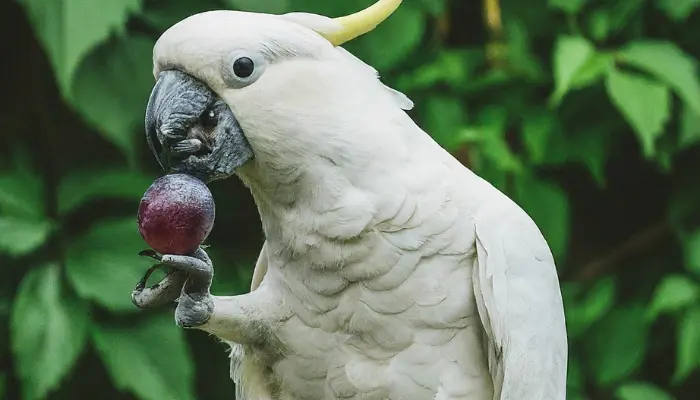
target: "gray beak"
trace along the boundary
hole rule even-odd
[[[230,108],[202,82],[187,74],[179,71],[169,70],[161,73],[153,89],[147,106],[145,124],[147,141],[150,149],[163,169],[168,173],[186,173],[196,176],[206,182],[229,177],[240,167],[253,158],[253,152]]]

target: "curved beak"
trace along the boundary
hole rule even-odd
[[[150,96],[146,111],[145,125],[146,137],[150,149],[162,168],[167,172],[179,172],[194,175],[206,182],[231,176],[237,169],[253,158],[253,152],[230,108],[202,82],[183,72],[169,69],[160,74]]]

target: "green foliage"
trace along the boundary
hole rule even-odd
[[[55,71],[56,78],[66,98],[74,98],[71,90],[77,67],[88,52],[115,32],[123,32],[125,28],[124,24],[129,14],[141,7],[141,0],[112,0],[104,2],[96,2],[89,0],[63,0],[55,1],[33,0],[21,0],[41,42],[49,57]],[[75,29],[78,25],[81,29]]]
[[[700,113],[700,80],[697,75],[697,62],[682,51],[672,42],[648,41],[642,42],[632,42],[619,51],[617,56],[623,64],[628,64],[651,74],[675,90],[682,99],[696,112]]]
[[[635,370],[641,366],[644,360],[649,330],[649,325],[645,318],[644,308],[637,306],[620,306],[611,311],[591,327],[583,340],[586,351],[585,358],[590,372],[599,386],[608,387],[630,376]]]
[[[693,11],[700,5],[700,0],[656,0],[657,7],[667,14],[671,18],[677,21],[681,22],[688,18]]]
[[[175,326],[171,317],[162,316],[157,318],[150,318],[137,324],[125,326],[99,324],[93,328],[92,337],[116,387],[131,390],[143,400],[159,400],[165,398],[176,400],[186,400],[195,399],[193,383],[194,369],[186,344],[183,331]]]
[[[635,130],[642,145],[645,157],[655,154],[655,142],[663,132],[664,126],[668,121],[670,114],[670,94],[668,88],[660,83],[628,73],[614,70],[607,77],[607,89],[611,99]]]
[[[658,313],[674,311],[684,308],[697,302],[700,297],[700,285],[689,278],[681,275],[667,275],[657,287],[652,302],[648,308],[648,312],[653,319]]]
[[[673,397],[666,392],[652,384],[641,382],[631,382],[621,385],[615,392],[618,399],[623,400],[673,400]]]
[[[136,224],[135,218],[123,218],[118,220],[104,220],[94,224],[83,236],[77,238],[68,245],[66,251],[66,272],[69,280],[77,292],[83,297],[94,301],[102,306],[115,311],[137,311],[131,301],[130,294],[135,284],[143,276],[144,272],[153,262],[138,256],[138,252],[145,248],[143,240],[135,228]]]
[[[128,160],[133,162],[137,146],[133,133],[143,125],[145,106],[153,80],[151,63],[144,63],[143,60],[150,60],[155,41],[149,37],[135,36],[116,38],[93,49],[84,59],[76,70],[76,77],[72,91],[74,98],[72,105],[77,108],[90,124],[96,127],[105,138],[123,151]],[[140,101],[135,99],[147,99]]]
[[[596,282],[592,287],[585,292],[580,284],[569,284],[563,287],[563,296],[566,308],[569,312],[567,316],[567,332],[570,338],[574,339],[580,337],[594,324],[607,314],[613,306],[615,302],[616,292],[616,283],[612,278],[606,277]]]
[[[680,322],[678,329],[677,354],[678,354],[673,382],[677,383],[688,378],[688,377],[696,368],[700,368],[700,307],[696,304],[694,307],[686,311]]]
[[[71,369],[86,343],[89,323],[89,307],[85,302],[68,293],[61,283],[59,265],[48,265],[30,271],[24,278],[16,296],[12,312],[11,329],[13,349],[18,365],[18,372],[23,381],[23,399],[43,398],[57,387]]]
[[[73,172],[62,180],[58,188],[57,201],[58,213],[62,215],[75,211],[91,201],[107,198],[116,198],[135,201],[140,200],[146,190],[154,180],[154,176],[147,175],[139,172],[125,169],[93,169],[95,170],[77,171]]]
[[[595,58],[595,49],[592,43],[583,37],[577,36],[560,36],[557,40],[554,55],[554,70],[555,92],[553,96],[556,102],[562,101],[560,100],[572,86],[584,86],[592,81],[591,77],[596,74],[582,74],[590,60]],[[589,78],[581,78],[581,76],[589,76]]]
[[[373,32],[348,44],[346,48],[377,69],[385,83],[407,94],[417,104],[410,116],[458,159],[514,199],[533,217],[550,245],[560,271],[570,345],[567,398],[641,400],[692,398],[700,386],[700,179],[700,79],[698,75],[700,0],[551,0],[498,2],[503,30],[490,26],[477,10],[483,3],[452,0],[406,0],[397,13]],[[85,374],[106,370],[112,386],[100,389],[145,399],[232,398],[225,347],[216,345],[211,356],[198,340],[175,326],[171,310],[161,314],[137,313],[128,296],[150,262],[136,254],[146,246],[137,231],[135,213],[139,199],[160,171],[145,146],[143,131],[144,110],[152,84],[152,48],[159,34],[181,19],[198,12],[219,8],[275,13],[302,11],[336,17],[365,7],[373,0],[185,0],[168,2],[153,0],[18,0],[49,64],[37,69],[35,57],[9,59],[32,73],[20,91],[30,93],[20,109],[32,110],[19,116],[2,113],[1,123],[14,118],[2,140],[0,163],[0,266],[10,274],[0,280],[0,304],[11,304],[9,344],[0,333],[0,357],[13,356],[10,371],[0,370],[0,397],[32,399],[70,397],[71,386],[83,385]],[[260,244],[255,210],[230,181],[212,185],[218,203],[217,226],[211,237],[211,256],[218,268],[213,291],[228,295],[246,290]],[[670,227],[664,238],[626,240],[660,218]],[[63,108],[55,107],[50,89],[36,83],[54,79]],[[16,35],[22,49],[33,46],[31,39]],[[195,380],[206,381],[206,388],[195,388]],[[43,67],[53,76],[38,76]]]

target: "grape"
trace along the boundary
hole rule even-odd
[[[137,217],[139,232],[148,245],[154,250],[162,254],[185,255],[191,255],[207,237],[212,230],[215,218],[215,204],[211,193],[205,183],[195,177],[185,174],[169,174],[156,179],[145,193],[139,205]]]

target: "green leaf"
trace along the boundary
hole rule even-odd
[[[570,14],[574,14],[578,13],[588,0],[548,0],[549,7],[558,9]]]
[[[224,4],[234,9],[249,12],[255,12],[277,14],[281,14],[290,11],[291,4],[291,0],[224,0]]]
[[[624,47],[618,54],[618,58],[624,62],[650,73],[673,89],[695,112],[700,113],[700,80],[698,76],[697,61],[677,47],[674,43],[668,42],[647,40],[643,42],[634,42]]]
[[[506,109],[493,106],[489,106],[480,111],[477,117],[478,148],[481,155],[485,160],[491,163],[497,168],[502,171],[514,172],[520,170],[521,166],[518,158],[511,150],[506,140],[506,130],[508,123],[508,118]]]
[[[679,383],[686,379],[695,369],[700,368],[700,304],[686,311],[678,327],[678,333],[676,363],[675,373],[672,379],[675,383]]]
[[[700,285],[687,277],[682,275],[672,274],[664,277],[662,281],[657,286],[651,303],[648,310],[648,315],[652,320],[662,313],[675,311],[686,307],[692,304],[700,298]]]
[[[566,320],[568,333],[570,338],[577,338],[586,332],[590,326],[597,322],[607,313],[611,310],[614,304],[616,293],[616,284],[614,280],[610,278],[603,278],[598,280],[592,288],[586,292],[586,296],[578,301],[574,300],[567,304],[567,316]]]
[[[587,14],[587,24],[590,35],[595,41],[602,41],[607,38],[611,28],[611,16],[608,9],[596,9]]]
[[[104,1],[82,0],[57,0],[53,1],[37,0],[20,0],[26,11],[33,28],[50,60],[58,83],[66,98],[72,98],[70,91],[77,66],[89,51],[115,32],[123,32],[129,14],[140,9],[142,0],[116,0]]]
[[[578,89],[589,86],[604,78],[607,73],[613,66],[614,58],[612,54],[608,53],[594,53],[581,67],[573,77],[570,84],[570,89]]]
[[[560,103],[564,96],[569,90],[580,72],[595,53],[595,47],[587,40],[583,37],[577,36],[560,36],[556,42],[554,52],[554,63],[553,67],[554,73],[555,89],[551,101],[556,105]]]
[[[625,1],[620,1],[608,2],[605,7],[609,14],[610,25],[608,35],[617,34],[634,23],[641,26],[641,16],[643,13],[643,5],[648,4],[648,0],[627,0]],[[638,37],[642,35],[641,31],[637,30],[635,32]]]
[[[11,318],[11,341],[18,373],[22,383],[23,398],[27,400],[43,398],[55,389],[72,369],[86,343],[89,320],[89,309],[87,305],[69,293],[61,284],[60,267],[52,264],[44,267],[30,270],[25,276],[20,285],[14,302]]]
[[[570,228],[570,213],[568,197],[565,191],[555,184],[528,176],[520,176],[516,181],[516,198],[521,207],[527,212],[540,228],[555,257],[563,257],[568,249]]]
[[[645,309],[640,306],[618,306],[592,327],[584,338],[584,353],[587,358],[590,371],[601,387],[606,387],[627,377],[634,372],[642,365],[646,352],[646,346],[649,327],[645,315]]]
[[[616,397],[621,400],[675,400],[672,396],[655,385],[645,382],[629,382],[618,387],[615,392]]]
[[[700,4],[700,0],[656,0],[656,6],[664,12],[669,18],[678,22],[684,21]]]
[[[92,200],[104,198],[115,198],[139,201],[152,182],[154,178],[136,171],[128,170],[85,170],[71,173],[61,181],[58,190],[58,207],[60,215],[74,211]]]
[[[613,135],[614,130],[600,124],[582,127],[581,131],[569,137],[567,141],[568,153],[568,159],[572,161],[576,161],[584,165],[598,184],[602,186],[605,182],[605,167],[608,157],[614,136]]]
[[[148,248],[138,232],[137,222],[135,217],[129,218],[103,220],[93,225],[87,233],[69,243],[66,252],[66,270],[68,278],[76,290],[82,297],[90,299],[109,309],[116,311],[137,311],[136,307],[131,303],[131,292],[144,273],[154,262],[138,255],[141,250]]]
[[[650,156],[654,154],[656,149],[656,139],[663,134],[664,127],[670,116],[670,97],[668,87],[663,84],[635,75],[612,69],[608,75],[606,83],[608,94],[611,100],[635,131],[641,144],[645,156]]]
[[[684,253],[685,268],[698,276],[700,276],[700,229],[688,235],[686,235],[682,238],[682,242]]]
[[[532,39],[526,26],[515,16],[511,16],[505,23],[505,28],[507,40],[507,49],[506,54],[509,66],[512,70],[533,80],[539,80],[545,77],[545,75],[540,60],[534,53]]]
[[[680,123],[678,143],[681,148],[685,148],[697,144],[700,140],[700,113],[696,112],[684,103],[680,117]]]
[[[136,131],[142,131],[145,108],[153,82],[151,59],[154,43],[152,39],[142,36],[130,36],[111,40],[100,46],[90,53],[79,66],[73,89],[75,94],[73,105],[83,116],[89,124],[97,128],[102,136],[121,150],[130,162],[134,160],[136,149]]]
[[[0,253],[6,253],[13,257],[20,257],[28,254],[40,247],[46,242],[53,229],[53,224],[49,221],[40,221],[10,217],[0,217]]]
[[[528,152],[530,160],[535,163],[541,163],[546,159],[548,150],[552,135],[554,134],[557,121],[552,113],[538,110],[525,116],[523,120],[522,131],[523,143]]]
[[[454,150],[461,144],[458,135],[459,129],[464,126],[466,119],[466,112],[460,98],[439,95],[426,98],[421,107],[421,112],[426,130],[437,143],[449,150]]]
[[[94,327],[92,336],[96,348],[117,388],[130,391],[142,400],[186,400],[195,399],[194,388],[194,363],[191,357],[183,331],[176,326],[171,315],[162,315],[149,318],[140,322],[123,326],[101,324]]]
[[[39,177],[32,173],[27,172],[25,173],[20,173],[0,175],[0,212],[17,217],[36,218],[45,216],[44,193],[44,188],[43,183]]]
[[[428,63],[422,64],[417,68],[409,72],[401,74],[397,80],[396,86],[402,91],[423,90],[430,89],[437,85],[443,84],[458,88],[468,85],[470,80],[475,78],[476,69],[483,59],[483,53],[461,49],[457,50],[449,49],[451,50],[442,50],[438,55],[436,59]]]
[[[411,3],[404,3],[392,16],[378,26],[372,32],[362,36],[347,44],[347,48],[361,59],[380,71],[391,69],[404,59],[419,43],[425,30],[425,23],[423,14],[420,9]]]

